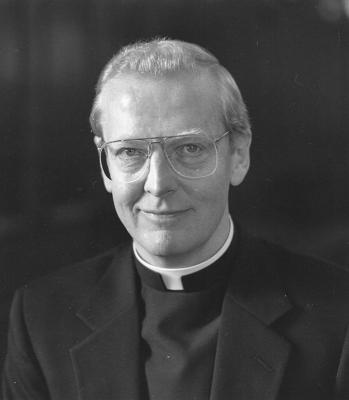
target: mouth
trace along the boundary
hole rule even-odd
[[[179,210],[155,210],[141,209],[140,212],[150,219],[161,220],[173,219],[181,216],[189,211],[189,209]]]
[[[146,214],[151,214],[155,215],[162,216],[176,215],[181,214],[189,210],[186,209],[184,210],[166,210],[162,211],[156,210],[146,210],[142,209],[140,211]]]

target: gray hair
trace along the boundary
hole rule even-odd
[[[221,104],[223,118],[226,129],[237,135],[251,136],[251,129],[247,109],[235,80],[231,75],[219,62],[216,57],[198,45],[177,40],[161,39],[155,39],[150,41],[140,42],[123,47],[107,64],[100,74],[96,87],[96,94],[90,116],[90,123],[93,133],[97,136],[102,137],[100,98],[103,88],[108,81],[119,75],[131,73],[152,75],[157,78],[172,72],[192,72],[209,71],[213,77],[218,89],[218,98]]]

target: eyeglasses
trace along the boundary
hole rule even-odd
[[[215,139],[210,138],[202,133],[188,134],[173,136],[110,141],[104,142],[98,147],[100,164],[102,169],[106,176],[110,178],[109,170],[114,170],[121,181],[129,183],[139,180],[145,173],[148,169],[151,156],[153,152],[153,144],[160,144],[168,162],[174,172],[183,178],[194,179],[208,177],[216,171],[218,160],[217,142],[218,142],[231,132],[227,131],[219,137]]]

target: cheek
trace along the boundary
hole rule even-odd
[[[225,185],[217,185],[217,182],[214,182],[210,185],[208,185],[203,188],[196,188],[192,190],[191,203],[194,207],[196,211],[194,215],[196,215],[195,219],[197,224],[200,226],[204,226],[209,225],[220,219],[225,211],[227,207],[228,203],[228,187]]]
[[[202,184],[196,186],[191,189],[195,194],[195,196],[200,203],[204,206],[208,206],[212,207],[215,203],[218,207],[218,205],[227,202],[230,183],[228,174],[216,173],[209,179],[203,180]]]
[[[141,186],[136,184],[114,183],[113,181],[112,191],[112,195],[115,209],[120,219],[124,222],[125,216],[127,219],[133,211],[133,207],[141,195],[142,191]]]

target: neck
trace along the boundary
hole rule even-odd
[[[184,268],[190,266],[197,265],[204,262],[214,256],[223,246],[229,236],[234,231],[233,223],[229,214],[230,213],[224,213],[223,217],[217,229],[208,242],[197,248],[190,254],[182,254],[171,256],[161,256],[151,255],[147,252],[135,241],[133,245],[135,250],[138,255],[145,263],[162,268],[169,269],[173,269]]]

